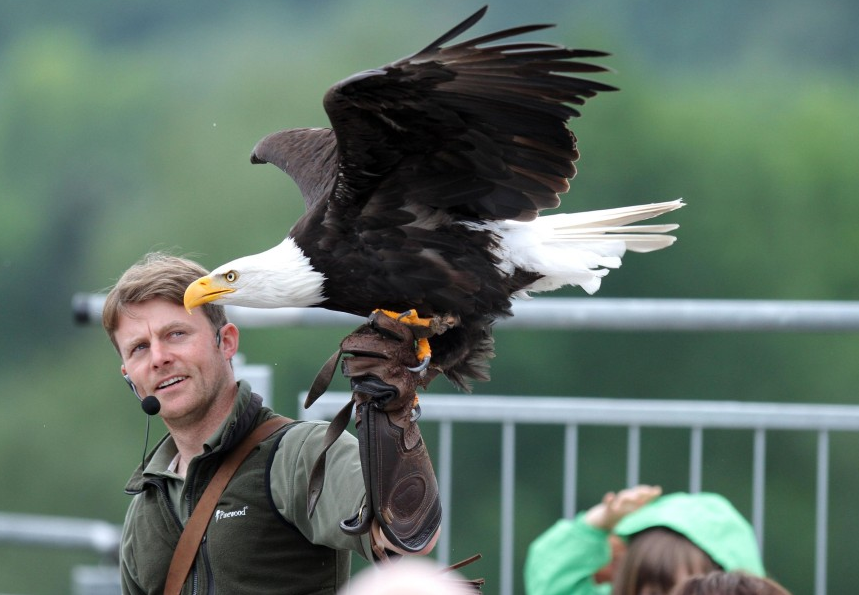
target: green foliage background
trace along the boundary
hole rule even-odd
[[[281,128],[326,124],[320,97],[334,81],[413,52],[477,8],[479,2],[442,0],[426,3],[370,0],[207,2],[1,1],[0,6],[0,381],[0,510],[94,518],[120,523],[128,500],[121,490],[140,452],[144,420],[117,374],[119,362],[99,327],[75,327],[69,309],[74,292],[102,290],[145,251],[160,247],[194,255],[208,267],[278,242],[303,209],[292,182],[273,167],[250,167],[249,150],[262,135]],[[601,296],[854,300],[858,289],[859,157],[859,47],[854,32],[859,5],[848,0],[692,3],[669,0],[588,0],[523,3],[506,0],[494,3],[478,32],[529,22],[557,22],[558,27],[540,36],[559,43],[612,50],[610,81],[624,90],[591,100],[575,127],[583,157],[563,210],[588,210],[684,196],[690,206],[676,214],[680,240],[670,251],[631,257],[605,281]],[[697,334],[517,332],[499,330],[493,382],[476,388],[477,393],[853,403],[859,374],[857,341],[850,335]],[[766,566],[795,593],[811,592],[814,483],[814,438],[772,436],[769,442]],[[456,560],[479,550],[487,556],[472,573],[487,576],[490,593],[498,586],[498,431],[489,427],[457,432],[452,540]],[[560,515],[560,433],[527,426],[518,435],[516,575],[518,593],[527,543]],[[295,416],[297,398],[345,330],[271,329],[245,331],[241,349],[249,361],[275,365],[278,410]],[[832,495],[830,591],[845,594],[859,578],[856,566],[856,437],[833,436],[831,472],[836,490]],[[71,565],[96,561],[91,554],[0,545],[0,592],[59,593],[68,589]],[[723,491],[750,513],[749,437],[724,432],[708,438],[704,489]],[[624,482],[622,431],[583,431],[579,502],[583,507]],[[687,483],[683,433],[645,431],[642,480],[681,490]]]

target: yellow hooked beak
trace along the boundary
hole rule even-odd
[[[224,284],[219,278],[210,276],[204,276],[190,284],[187,288],[184,295],[184,305],[189,314],[193,308],[216,300],[225,294],[234,292],[235,289]]]

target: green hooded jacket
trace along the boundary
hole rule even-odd
[[[638,532],[655,527],[665,527],[680,533],[705,552],[726,571],[742,570],[760,576],[765,574],[754,532],[751,526],[723,496],[710,493],[673,493],[659,498],[623,518],[615,527],[614,533],[627,540]],[[530,544],[524,572],[527,595],[607,595],[611,593],[611,584],[596,584],[592,576],[611,560],[609,533],[585,523],[583,511],[572,520],[562,518]]]

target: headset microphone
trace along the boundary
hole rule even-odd
[[[145,457],[148,447],[148,443],[150,427],[150,420],[151,416],[155,415],[159,412],[161,407],[160,402],[153,394],[141,399],[135,385],[130,378],[128,374],[123,374],[124,379],[134,394],[141,403],[141,407],[147,416],[144,445],[141,461],[141,469],[145,469]]]
[[[149,416],[156,415],[160,410],[161,405],[158,399],[153,395],[149,395],[141,400],[141,407],[144,412]]]
[[[124,374],[123,377],[135,395],[141,403],[142,410],[149,416],[156,415],[160,410],[161,405],[158,399],[154,395],[150,395],[143,398],[139,395],[135,385],[127,374]]]

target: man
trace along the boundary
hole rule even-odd
[[[120,371],[139,397],[153,395],[160,403],[160,415],[169,431],[134,473],[125,490],[134,496],[125,520],[121,548],[121,573],[124,593],[162,593],[171,559],[182,530],[223,458],[255,428],[277,414],[264,407],[246,382],[235,380],[231,360],[239,345],[239,329],[227,320],[223,307],[209,304],[190,313],[182,307],[185,287],[207,271],[190,260],[153,252],[127,270],[106,297],[102,322],[122,361]],[[323,422],[292,423],[263,441],[244,461],[219,498],[182,593],[332,593],[348,579],[351,550],[372,561],[375,552],[404,552],[389,542],[375,520],[372,531],[359,535],[344,533],[339,523],[366,505],[365,484],[356,438],[344,432],[326,452],[323,489],[311,515],[306,508],[308,479],[323,447],[327,424]],[[435,544],[437,526],[433,526],[426,547],[409,553],[427,554]]]

